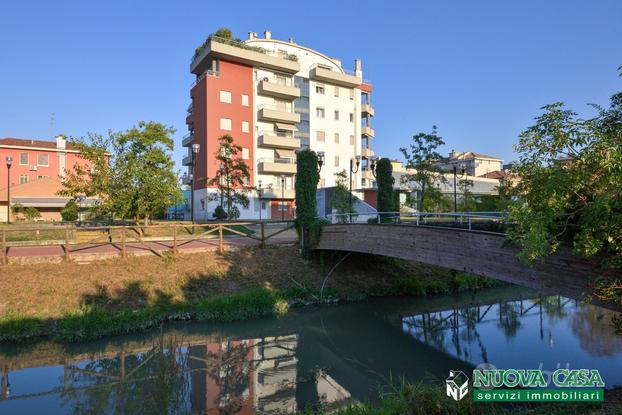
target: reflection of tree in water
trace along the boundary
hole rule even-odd
[[[507,339],[515,337],[521,325],[520,319],[521,315],[520,308],[520,303],[516,302],[502,302],[498,304],[498,310],[497,310],[499,319],[497,325],[504,333]]]
[[[208,368],[207,373],[214,381],[218,386],[219,392],[218,396],[219,414],[234,414],[240,411],[244,403],[248,398],[248,392],[250,385],[249,375],[251,369],[251,360],[248,356],[252,347],[243,342],[235,342],[230,341],[222,345],[219,353],[208,352],[206,359],[208,362]]]
[[[585,305],[578,308],[572,317],[571,326],[573,332],[579,340],[581,348],[593,356],[614,356],[622,351],[622,338],[614,333],[609,323],[616,312],[600,308],[590,305]]]
[[[168,414],[183,412],[189,385],[186,369],[186,360],[181,351],[180,343],[171,338],[166,343],[161,336],[159,343],[144,353],[126,355],[122,353],[116,357],[91,361],[82,367],[72,367],[68,370],[66,388],[61,395],[62,403],[72,407],[73,414],[100,414],[104,413],[127,414],[149,413]]]
[[[568,317],[568,311],[565,306],[572,300],[567,299],[557,295],[551,296],[545,296],[540,298],[542,305],[543,310],[546,314],[550,321],[563,320]]]

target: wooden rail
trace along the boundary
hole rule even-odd
[[[204,223],[195,224],[189,223],[180,223],[141,225],[75,226],[67,225],[55,226],[43,225],[31,227],[8,226],[0,227],[0,264],[9,264],[10,250],[14,248],[61,247],[63,260],[70,261],[72,257],[101,246],[112,246],[121,258],[126,258],[131,251],[146,251],[161,257],[167,254],[175,254],[191,243],[198,241],[216,248],[222,253],[225,248],[225,240],[238,237],[257,240],[263,248],[270,239],[294,227],[294,220],[271,220],[269,221],[251,221]],[[17,240],[16,234],[32,234],[32,237],[26,236],[25,240]],[[45,238],[45,232],[53,234],[53,239]],[[268,228],[283,225],[275,231]],[[243,232],[239,227],[247,228],[250,232]],[[256,228],[255,232],[248,228]],[[154,236],[148,235],[155,232]]]

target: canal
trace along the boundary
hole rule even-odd
[[[361,303],[294,309],[285,317],[232,323],[172,323],[159,330],[79,344],[62,345],[50,342],[12,346],[0,346],[1,387],[0,414],[65,414],[208,413],[213,414],[290,413],[309,405],[336,405],[350,401],[377,400],[381,389],[393,379],[432,380],[443,382],[451,368],[468,372],[482,364],[502,368],[539,368],[552,372],[559,367],[599,369],[608,388],[622,383],[622,338],[613,333],[610,324],[612,312],[559,296],[548,296],[516,287],[503,287],[462,295],[419,298],[390,298]]]

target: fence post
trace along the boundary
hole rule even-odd
[[[223,254],[223,227],[221,222],[219,225],[219,253]]]
[[[265,223],[263,222],[260,223],[261,227],[261,246],[262,248],[265,247]]]
[[[69,230],[66,226],[65,231],[65,239],[64,243],[65,255],[65,260],[68,261],[70,260],[69,241]]]
[[[173,254],[177,253],[177,228],[176,224],[173,224]]]
[[[126,238],[125,229],[123,226],[121,229],[121,254],[122,258],[125,258],[126,256]]]
[[[2,247],[1,245],[2,251],[2,259],[1,257],[2,262],[0,263],[4,264],[8,264],[8,260],[6,242],[6,232],[3,228],[2,233]]]

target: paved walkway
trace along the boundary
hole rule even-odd
[[[65,254],[63,245],[49,245],[45,246],[17,246],[9,247],[7,254],[10,263],[35,262],[48,262],[62,259]],[[108,258],[121,255],[121,246],[120,242],[109,243],[78,245],[70,245],[70,257],[77,262]],[[143,243],[132,241],[126,242],[125,247],[127,255],[154,255],[153,251],[160,252],[173,250],[173,240],[164,241],[147,241]],[[204,239],[186,242],[182,240],[177,242],[177,248],[179,252],[186,253],[217,250],[219,246],[218,238]],[[258,240],[246,237],[226,236],[223,240],[224,249],[234,249],[247,246],[256,246],[260,244]],[[270,245],[294,243],[296,239],[295,232],[285,232],[268,239],[265,243]]]

